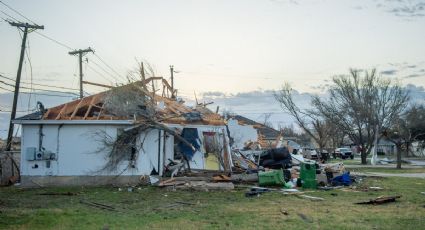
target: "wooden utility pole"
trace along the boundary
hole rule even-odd
[[[171,83],[171,98],[175,98],[174,91],[174,78],[173,80],[174,66],[172,65],[170,65]]]
[[[27,23],[23,23],[9,22],[10,26],[14,26],[23,31],[23,36],[22,40],[20,57],[15,86],[13,102],[11,114],[9,127],[6,147],[5,151],[10,151],[12,144],[14,126],[12,122],[15,118],[16,114],[17,104],[19,91],[20,83],[22,68],[25,52],[25,47],[27,38],[27,34],[34,31],[38,29],[44,29],[44,26],[35,25],[31,25]]]
[[[80,87],[80,98],[82,98],[84,97],[83,92],[83,80],[82,63],[82,59],[83,55],[89,52],[95,53],[94,52],[89,46],[89,48],[82,50],[81,49],[77,50],[76,50],[69,52],[70,55],[74,55],[78,54],[79,60],[79,65]]]

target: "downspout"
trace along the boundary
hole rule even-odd
[[[43,130],[43,124],[40,124],[39,127],[39,139],[38,150],[41,151],[42,151],[43,147],[42,148],[43,142],[43,135],[44,137]]]
[[[57,139],[56,154],[56,160],[57,168],[56,166],[57,171],[57,175],[59,175],[59,153],[60,137],[60,131],[63,125],[64,124],[60,124],[58,127],[57,135]]]
[[[158,154],[157,167],[157,171],[159,175],[162,174],[160,171],[161,154],[161,131],[162,130],[158,129]]]

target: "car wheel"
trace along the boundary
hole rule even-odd
[[[350,155],[350,159],[354,159],[354,155]]]

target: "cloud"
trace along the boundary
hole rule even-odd
[[[386,75],[395,75],[398,71],[393,69],[391,70],[387,70],[381,71],[381,74]]]
[[[425,1],[421,0],[380,0],[378,4],[376,4],[376,7],[382,9],[387,12],[399,17],[410,18],[420,17],[424,17],[425,15]]]
[[[404,77],[405,78],[412,78],[425,77],[425,74],[411,74]]]

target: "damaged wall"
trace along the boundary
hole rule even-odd
[[[245,145],[245,143],[249,141],[256,142],[258,139],[258,134],[256,129],[251,125],[240,125],[236,119],[232,118],[228,120],[228,127],[230,132],[230,136],[234,139],[234,143],[232,147],[238,149],[242,149]]]
[[[170,134],[164,134],[164,131],[156,129],[149,129],[140,134],[136,141],[136,146],[141,146],[142,141],[144,146],[138,149],[138,153],[135,160],[134,168],[129,168],[125,170],[129,165],[129,161],[121,162],[115,172],[98,171],[107,163],[107,152],[97,152],[102,146],[98,132],[101,131],[112,137],[116,138],[121,129],[129,128],[129,124],[126,125],[110,124],[25,124],[22,127],[22,144],[21,173],[23,186],[35,186],[30,181],[36,179],[38,184],[67,184],[61,180],[72,181],[73,184],[83,183],[94,180],[87,177],[94,176],[114,176],[118,175],[125,176],[150,175],[153,170],[162,176],[164,165],[168,164],[168,159],[174,159],[174,137]],[[186,125],[181,125],[171,124],[169,128],[177,128],[181,130],[184,128],[196,128],[198,132],[201,146],[200,150],[195,153],[190,163],[191,169],[205,169],[207,165],[203,136],[205,132],[211,133],[216,132],[223,151],[225,150],[230,153],[229,146],[222,143],[230,143],[225,132],[225,126]],[[44,152],[55,155],[50,159],[29,159],[29,155],[33,154],[29,149],[35,149],[38,154],[41,145]],[[65,178],[54,181],[53,178]],[[72,177],[78,177],[87,179],[76,179]],[[231,165],[231,158],[228,163]]]

